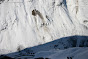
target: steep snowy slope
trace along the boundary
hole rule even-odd
[[[87,37],[88,33],[88,26],[87,28],[88,22],[87,24],[88,20],[88,11],[87,9],[88,5],[88,1],[86,0],[0,0],[0,50],[3,51],[8,51],[12,52],[13,51],[17,51],[18,47],[22,47],[20,48],[23,49],[27,47],[30,47],[35,46],[40,44],[44,44],[44,43],[52,41],[56,39],[58,39],[62,37],[76,35],[86,35]]]

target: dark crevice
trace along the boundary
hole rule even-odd
[[[66,0],[63,0],[63,3],[66,8],[67,8],[67,4]]]
[[[32,15],[36,16],[36,11],[34,9],[32,12]]]
[[[6,0],[0,0],[0,4],[4,2]]]
[[[4,1],[5,0],[0,0],[0,1]]]
[[[51,20],[49,18],[46,14],[46,18],[48,19],[49,22]]]
[[[88,21],[88,20],[84,20],[83,23],[87,23]]]
[[[82,26],[86,29],[88,29],[88,27],[85,25]]]
[[[41,19],[44,19],[42,15],[38,10],[34,9],[32,12],[33,17],[34,16],[38,15]]]
[[[6,30],[8,26],[8,24],[7,24],[4,26],[3,27],[0,31]]]

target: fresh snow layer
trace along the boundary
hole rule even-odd
[[[88,1],[86,0],[4,0],[0,1],[0,51],[2,51],[6,53],[17,51],[18,48],[21,47],[21,50],[28,47],[31,47],[42,44],[58,39],[62,37],[70,36],[75,35],[82,35],[87,36],[88,34],[88,7],[87,9],[88,5]]]
[[[67,59],[67,57],[72,57],[72,59],[88,59],[88,48],[84,47],[85,48],[81,48],[75,47],[77,48],[71,48],[63,50],[53,50],[47,51],[43,51],[36,53],[34,58],[40,58],[40,57],[54,59]]]

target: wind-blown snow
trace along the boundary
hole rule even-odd
[[[2,0],[4,1],[0,1],[0,50],[9,51],[17,51],[18,47],[22,47],[20,48],[23,49],[27,47],[30,47],[35,46],[40,44],[44,44],[44,43],[52,41],[56,39],[58,39],[62,37],[70,36],[75,35],[86,35],[87,37],[88,33],[88,22],[87,24],[88,20],[88,1],[86,0]],[[31,11],[35,10],[34,11],[34,12]],[[35,15],[32,14],[34,13]]]

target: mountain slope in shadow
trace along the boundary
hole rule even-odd
[[[3,55],[0,56],[2,57],[3,56],[7,56],[12,58],[16,58],[24,56],[29,56],[31,58],[35,56],[35,53],[42,51],[48,51],[54,49],[61,49],[59,50],[66,49],[76,47],[88,47],[88,36],[82,36],[76,35],[74,36],[70,36],[61,38],[47,43],[36,46],[28,48],[25,49],[20,51],[20,49],[20,47],[18,52],[16,52]],[[29,42],[29,44],[30,44],[30,43]]]

